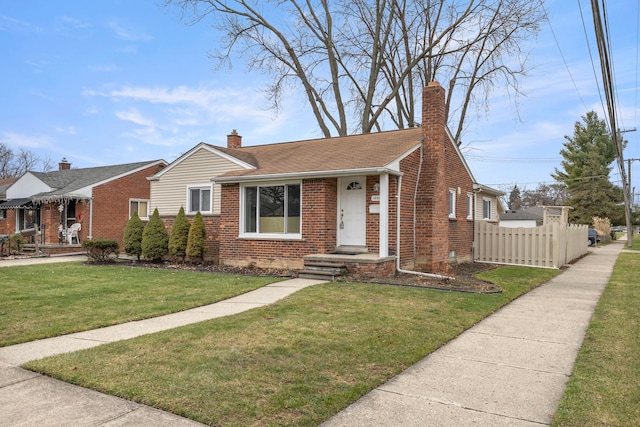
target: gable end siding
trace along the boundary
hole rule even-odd
[[[157,181],[151,181],[151,212],[157,207],[161,216],[176,216],[181,206],[185,208],[185,212],[188,212],[187,187],[196,184],[209,184],[214,177],[230,171],[240,169],[237,165],[205,149],[201,148],[185,159],[178,165],[160,176]],[[213,215],[220,215],[221,184],[213,184]]]

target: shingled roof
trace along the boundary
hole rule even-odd
[[[162,162],[163,160],[148,161],[99,167],[76,169],[69,169],[46,172],[29,172],[35,177],[53,189],[52,191],[31,195],[32,200],[37,201],[44,201],[51,200],[67,196],[72,196],[79,190],[111,180],[145,167]]]
[[[421,141],[422,133],[420,127],[401,130],[349,136],[318,139],[265,145],[240,147],[235,149],[213,146],[211,147],[255,167],[250,169],[232,171],[215,178],[216,181],[230,182],[259,177],[263,178],[283,176],[308,175],[313,174],[330,176],[343,172],[353,172],[386,168],[412,150],[417,148]]]

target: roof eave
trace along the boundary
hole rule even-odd
[[[216,177],[211,179],[212,182],[219,183],[238,183],[263,181],[282,181],[294,179],[305,179],[348,176],[365,175],[374,175],[387,174],[397,176],[402,176],[402,173],[396,170],[384,167],[378,167],[374,168],[352,169],[341,170],[319,171],[299,172],[280,174],[250,175],[244,176]]]
[[[503,196],[507,193],[504,193],[504,192],[479,183],[474,183],[473,186],[474,190],[480,190],[484,192],[498,196]]]

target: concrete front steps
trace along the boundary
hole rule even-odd
[[[305,259],[304,264],[304,269],[299,272],[298,277],[300,278],[330,281],[334,281],[337,277],[346,275],[347,271],[347,267],[345,263],[324,261],[309,260]]]

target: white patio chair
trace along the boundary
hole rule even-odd
[[[79,223],[75,223],[71,225],[67,231],[67,234],[68,244],[73,244],[74,238],[78,244],[80,243],[78,233],[81,229],[81,224]]]

